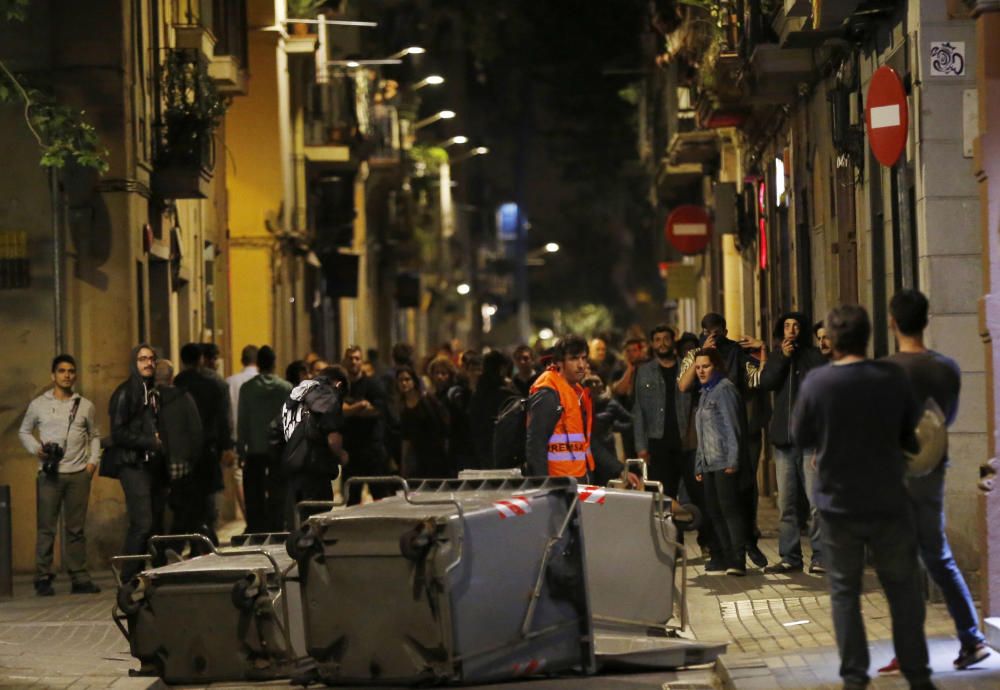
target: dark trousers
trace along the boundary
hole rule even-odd
[[[348,491],[347,480],[353,477],[378,476],[385,476],[388,472],[387,463],[382,455],[373,451],[351,453],[349,450],[349,462],[342,467],[342,476],[348,505],[356,505],[361,503],[363,486],[359,483],[352,484]],[[397,487],[389,484],[371,484],[368,489],[375,500],[394,494]]]
[[[166,486],[161,473],[155,464],[144,463],[133,465],[122,465],[119,478],[125,495],[128,526],[123,551],[125,555],[147,554],[149,537],[163,532],[163,519],[166,502]],[[142,570],[140,563],[128,563],[122,569],[122,577],[125,582]]]
[[[285,496],[280,458],[270,452],[261,454],[248,454],[243,463],[243,482],[246,513],[246,533],[282,531]]]
[[[741,490],[739,474],[727,474],[722,470],[703,473],[703,480],[706,509],[711,517],[719,547],[727,565],[745,568],[749,525],[746,519],[745,492]]]
[[[647,471],[648,479],[661,482],[665,495],[674,498],[678,497],[682,479],[690,499],[702,514],[702,523],[699,529],[699,543],[710,548],[717,546],[712,517],[707,513],[702,483],[695,480],[695,450],[687,451],[671,447],[658,439],[649,439],[650,462]]]
[[[170,534],[203,534],[215,544],[219,541],[214,530],[214,506],[209,503],[213,498],[212,494],[206,490],[204,483],[193,475],[189,475],[171,481],[168,502],[172,515]],[[201,542],[191,542],[191,551],[193,555],[199,555],[210,551]],[[178,546],[183,550],[183,545]]]
[[[285,530],[290,531],[295,530],[301,520],[297,508],[297,504],[302,501],[333,501],[333,492],[332,483],[334,476],[301,473],[288,477],[285,486]],[[322,511],[313,510],[305,512],[306,516],[313,513]]]
[[[925,608],[919,580],[916,533],[911,514],[907,513],[893,518],[853,518],[821,512],[823,551],[831,595],[832,615],[841,662],[840,674],[846,684],[862,686],[868,684],[869,652],[861,609],[862,578],[867,547],[889,604],[895,652],[902,672],[913,687],[926,684],[930,676],[928,652],[924,630]]]
[[[55,576],[52,566],[54,545],[59,514],[62,509],[64,525],[64,566],[73,583],[85,583],[91,580],[86,568],[86,543],[84,531],[91,481],[90,471],[82,470],[71,473],[63,473],[53,476],[40,472],[37,479],[37,527],[36,550],[36,581],[51,579]]]
[[[757,523],[757,516],[759,500],[759,487],[757,477],[761,453],[763,448],[762,434],[761,429],[748,432],[747,448],[749,463],[748,468],[751,476],[743,480],[744,506],[748,532],[748,545],[756,546],[760,532]]]

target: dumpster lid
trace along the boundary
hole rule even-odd
[[[674,637],[656,637],[637,635],[598,633],[595,637],[595,654],[599,669],[608,668],[645,668],[668,669],[703,664],[713,662],[726,651],[728,642],[701,641]]]

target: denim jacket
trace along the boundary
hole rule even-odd
[[[695,472],[699,474],[739,467],[741,426],[740,419],[742,404],[738,389],[726,377],[711,386],[703,386],[695,420],[698,442],[695,460]]]
[[[663,437],[665,415],[669,412],[664,409],[666,395],[664,379],[660,371],[660,364],[654,359],[637,367],[634,385],[634,401],[632,411],[634,436],[637,451],[647,451],[649,439],[659,439]],[[675,390],[675,408],[668,413],[675,414],[683,445],[688,425],[688,421],[691,410],[691,394]]]

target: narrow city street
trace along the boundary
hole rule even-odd
[[[738,690],[839,689],[838,660],[832,629],[829,598],[823,577],[801,573],[793,575],[764,575],[752,568],[745,579],[704,573],[703,562],[696,549],[688,570],[688,598],[692,632],[700,640],[730,640],[729,650],[716,665],[674,672],[630,673],[592,677],[543,678],[488,686],[470,686],[470,690],[493,688],[521,688],[535,690],[702,690],[727,688]],[[128,677],[128,670],[138,665],[128,652],[128,645],[110,620],[114,586],[109,575],[98,579],[104,591],[99,595],[84,597],[61,593],[51,598],[33,597],[30,580],[23,577],[17,579],[14,601],[0,605],[0,687],[61,689],[110,688],[138,689],[168,687],[156,679]],[[928,604],[927,629],[935,681],[942,690],[1000,688],[1000,655],[995,654],[971,670],[953,671],[951,662],[957,650],[953,626],[943,603]],[[863,608],[874,668],[888,662],[892,655],[888,610],[874,573],[867,572]],[[762,504],[761,525],[765,532],[760,546],[771,561],[777,558],[776,512]],[[872,687],[878,690],[902,690],[908,686],[900,675],[875,678]],[[287,687],[287,681],[253,684],[253,687]],[[244,683],[216,683],[211,688],[249,687]]]

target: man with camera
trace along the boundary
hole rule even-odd
[[[37,481],[37,526],[35,591],[38,596],[50,596],[54,594],[53,550],[59,513],[62,509],[65,526],[65,567],[71,579],[71,592],[75,594],[97,593],[101,590],[91,579],[86,567],[86,542],[84,530],[92,475],[96,469],[100,454],[100,435],[96,425],[94,405],[73,390],[77,376],[76,362],[70,354],[59,354],[52,362],[51,375],[54,386],[30,403],[19,430],[20,441],[28,451],[39,458],[40,466]]]

